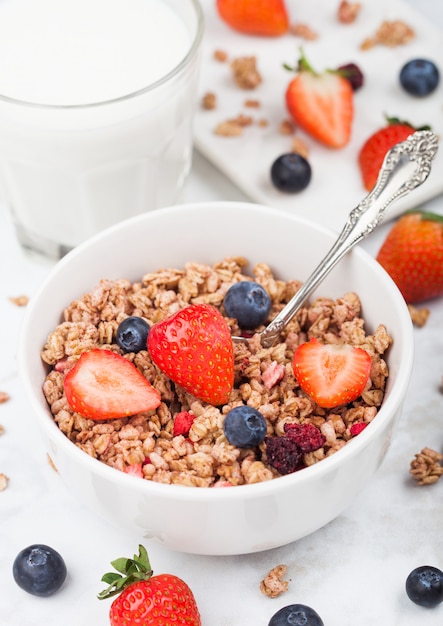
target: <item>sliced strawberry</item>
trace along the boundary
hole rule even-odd
[[[371,368],[371,357],[365,350],[345,344],[323,344],[314,338],[307,342],[300,345],[294,353],[293,364],[294,375],[300,386],[320,407],[331,408],[351,402],[361,395],[368,380]]]
[[[297,70],[297,75],[289,84],[285,94],[286,104],[288,111],[298,125],[318,141],[331,148],[343,148],[349,141],[351,136],[354,113],[353,90],[350,82],[339,73],[332,71],[326,71],[316,74],[302,53]]]
[[[232,28],[240,32],[253,35],[272,36],[278,36],[287,32],[289,28],[289,18],[284,0],[217,0],[217,10],[219,15],[224,22]]]
[[[160,394],[131,362],[118,354],[108,350],[94,349],[82,354],[76,364],[66,375],[64,381],[64,389],[67,400],[72,409],[87,418],[99,420],[126,417],[144,411],[152,410],[158,407],[161,401]]]
[[[232,340],[229,327],[221,314],[215,307],[205,304],[190,305],[151,327],[148,337],[148,349],[155,364],[172,380],[190,393],[206,402],[217,406],[226,403],[233,387],[234,377],[234,360]]]
[[[384,159],[386,154],[394,145],[407,139],[416,129],[406,122],[401,122],[394,118],[389,118],[386,126],[380,129],[371,135],[362,146],[358,156],[358,161],[364,186],[367,191],[371,191],[375,185]]]

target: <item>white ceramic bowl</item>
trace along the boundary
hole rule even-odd
[[[193,204],[147,213],[113,227],[76,248],[58,263],[29,305],[19,345],[19,366],[26,393],[32,408],[30,415],[38,421],[49,453],[69,489],[91,508],[122,525],[177,551],[211,555],[251,553],[284,545],[315,531],[339,515],[370,480],[386,454],[411,375],[413,342],[411,320],[403,299],[392,281],[376,262],[361,249],[355,249],[346,256],[318,289],[319,294],[334,297],[354,290],[360,295],[368,330],[374,330],[378,322],[385,323],[394,340],[388,358],[390,373],[384,402],[376,418],[362,433],[334,455],[298,472],[268,482],[223,489],[195,488],[155,483],[125,474],[90,457],[67,439],[54,423],[41,389],[46,370],[40,358],[40,351],[48,335],[60,321],[61,311],[74,299],[91,290],[101,278],[127,278],[138,281],[142,274],[163,267],[182,267],[186,261],[215,262],[227,256],[246,256],[252,264],[265,261],[283,278],[305,279],[333,243],[335,234],[289,214],[251,204],[222,202]]]

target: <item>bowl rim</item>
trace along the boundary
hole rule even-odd
[[[349,254],[360,256],[381,281],[389,285],[394,301],[402,314],[399,318],[399,336],[410,336],[411,340],[397,373],[396,387],[384,401],[376,417],[359,435],[348,442],[337,452],[315,464],[293,473],[258,483],[241,485],[234,488],[191,487],[183,485],[165,484],[139,478],[118,470],[88,455],[66,437],[51,418],[50,411],[43,408],[33,389],[30,361],[27,356],[27,338],[31,330],[33,311],[56,275],[82,255],[83,251],[93,247],[96,243],[113,235],[116,231],[130,229],[160,213],[166,218],[177,212],[199,209],[203,206],[218,209],[228,206],[248,211],[257,211],[270,216],[278,215],[296,223],[301,223],[330,237],[337,237],[333,231],[306,218],[267,206],[250,202],[224,201],[186,203],[129,218],[104,230],[73,249],[52,268],[31,299],[26,311],[19,338],[17,356],[20,377],[33,413],[46,434],[71,457],[88,471],[125,489],[135,490],[145,497],[158,494],[169,499],[200,502],[224,501],[273,495],[282,490],[296,489],[297,485],[318,478],[359,454],[394,417],[401,407],[409,382],[412,370],[414,349],[412,323],[404,298],[391,278],[373,257],[363,249],[356,246]]]

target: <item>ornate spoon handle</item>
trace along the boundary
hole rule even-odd
[[[264,347],[271,347],[276,341],[280,333],[301,307],[305,301],[343,256],[360,241],[369,235],[382,221],[387,209],[392,203],[422,184],[427,178],[431,169],[431,162],[437,152],[438,144],[436,135],[430,131],[416,131],[403,142],[395,145],[386,155],[374,188],[350,214],[337,240],[325,257],[289,302],[261,334],[261,342]]]

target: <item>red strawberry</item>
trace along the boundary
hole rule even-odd
[[[67,400],[72,409],[87,418],[100,420],[125,417],[143,411],[148,411],[156,408],[160,405],[161,399],[159,393],[132,363],[122,356],[109,350],[93,349],[82,354],[74,367],[67,372],[64,381],[64,389]]]
[[[427,212],[417,211],[412,211],[405,214],[394,223],[379,251],[377,257],[379,262],[390,275],[402,293],[407,303],[411,304],[443,295],[443,216]]]
[[[117,559],[111,563],[118,573],[114,572],[109,572],[102,577],[102,581],[110,585],[97,595],[100,600],[120,594],[112,603],[110,610],[110,626],[157,626],[171,624],[179,626],[201,626],[201,619],[194,595],[188,585],[181,579],[172,574],[153,575],[146,549],[140,544],[138,555],[134,555],[133,559],[121,558]]]
[[[394,145],[403,141],[416,130],[413,126],[406,122],[402,122],[394,118],[388,118],[388,124],[371,135],[366,141],[359,152],[358,159],[364,186],[367,191],[371,191],[377,180],[379,172],[386,154]]]
[[[361,395],[369,377],[372,362],[370,356],[365,350],[345,344],[322,344],[314,337],[308,342],[301,344],[294,353],[293,364],[294,375],[300,386],[320,407],[331,408],[351,402]]]
[[[231,333],[225,319],[215,307],[205,304],[190,305],[151,327],[148,337],[148,349],[155,364],[173,381],[195,396],[213,405],[218,405],[226,403],[233,387],[234,377],[234,360]]]
[[[350,82],[336,71],[325,71],[321,73],[316,73],[309,64],[303,52],[298,65],[296,77],[292,79],[287,88],[285,95],[287,109],[297,124],[318,141],[331,148],[342,148],[350,141],[354,113],[353,98],[353,90]]]
[[[247,34],[269,36],[278,36],[287,32],[289,28],[289,19],[284,0],[217,0],[217,7],[218,13],[224,22],[234,29]]]

